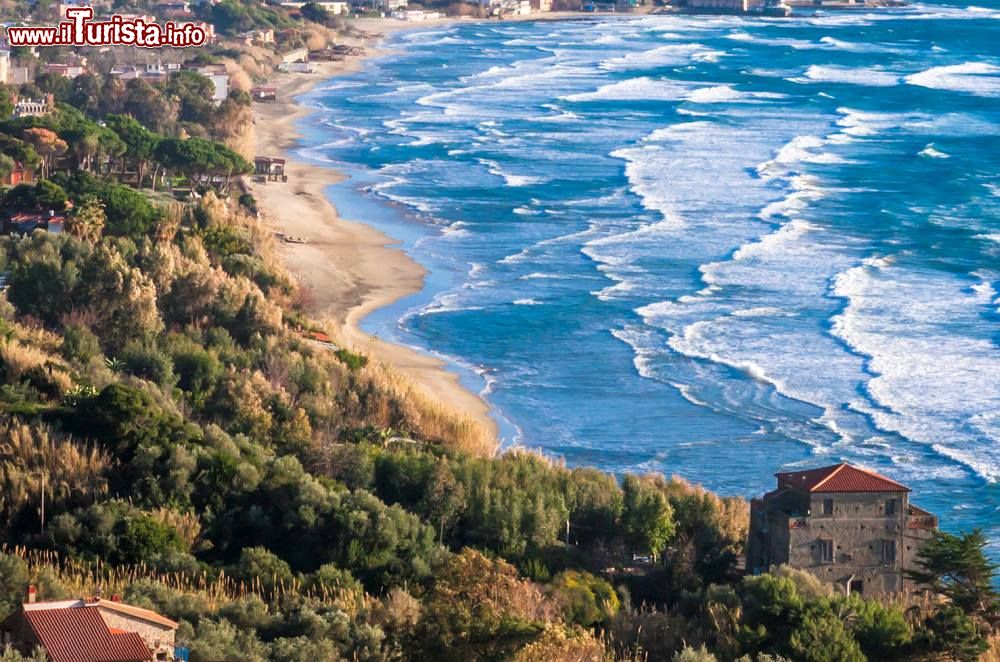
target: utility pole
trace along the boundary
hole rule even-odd
[[[46,481],[46,476],[44,471],[40,472],[41,478],[41,501],[40,518],[41,520],[40,533],[44,534],[45,522],[45,503]]]

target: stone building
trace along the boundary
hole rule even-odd
[[[797,472],[777,473],[777,489],[751,501],[750,533],[747,548],[747,570],[753,573],[765,572],[771,567],[784,564],[811,572],[823,581],[840,587],[844,592],[874,595],[897,592],[914,588],[903,572],[914,568],[916,555],[921,545],[932,536],[937,527],[937,517],[909,503],[909,488],[883,476],[848,464],[837,465]]]
[[[115,598],[109,601],[98,598],[43,602],[35,602],[34,586],[28,588],[27,600],[19,609],[0,622],[0,652],[9,647],[27,655],[37,648],[43,649],[49,662],[168,662],[175,659],[175,635],[177,623],[152,611],[122,603]]]

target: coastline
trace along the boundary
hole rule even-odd
[[[286,159],[287,182],[254,183],[252,192],[264,216],[275,231],[307,239],[308,243],[283,243],[280,251],[287,267],[308,291],[310,313],[334,325],[341,341],[353,350],[371,356],[405,376],[433,400],[460,411],[487,430],[493,439],[498,438],[498,426],[490,415],[491,407],[478,395],[461,385],[458,375],[448,370],[444,361],[415,350],[370,336],[360,328],[360,321],[370,313],[422,290],[427,271],[399,248],[397,241],[361,221],[343,219],[326,195],[326,188],[347,178],[334,168],[306,163],[295,156],[301,136],[295,129],[295,122],[315,111],[297,103],[296,98],[330,79],[358,71],[366,59],[386,53],[372,48],[372,40],[351,40],[368,49],[367,55],[338,62],[318,63],[314,74],[276,74],[269,83],[277,88],[277,102],[254,104],[256,155]],[[453,19],[415,23],[374,21],[357,27],[382,33],[450,24]]]

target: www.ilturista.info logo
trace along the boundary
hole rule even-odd
[[[171,21],[161,24],[146,21],[141,18],[131,18],[115,15],[101,21],[92,21],[94,10],[90,7],[75,7],[66,9],[66,19],[55,26],[11,26],[6,29],[10,46],[99,46],[122,45],[148,48],[201,46],[207,41],[207,34],[203,27],[194,23],[175,23]]]

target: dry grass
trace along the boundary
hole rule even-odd
[[[32,369],[43,367],[51,358],[48,354],[34,345],[26,345],[14,339],[0,341],[0,360],[3,361],[8,379],[16,380]]]
[[[187,551],[191,551],[200,538],[201,530],[201,524],[197,515],[191,512],[179,512],[170,508],[162,507],[149,514],[155,519],[177,532]]]
[[[369,357],[369,364],[362,370],[376,387],[392,395],[410,412],[421,435],[426,439],[440,442],[474,456],[487,457],[495,456],[498,451],[497,440],[488,429],[462,411],[441,402],[431,396],[394,368]]]
[[[30,577],[45,572],[52,573],[69,594],[78,597],[89,597],[98,593],[123,595],[130,585],[142,581],[155,583],[173,590],[201,597],[213,612],[228,602],[256,597],[270,605],[278,604],[287,596],[301,596],[340,607],[351,615],[370,610],[377,601],[357,588],[347,589],[304,586],[296,579],[288,583],[280,582],[271,588],[271,578],[256,577],[248,581],[237,580],[220,571],[194,573],[176,572],[165,573],[156,571],[143,564],[128,566],[110,566],[100,562],[91,562],[66,558],[53,551],[0,545],[0,553],[20,558],[27,564]]]
[[[92,499],[107,493],[107,485],[104,474],[110,464],[109,456],[95,447],[84,445],[43,425],[29,425],[9,419],[0,421],[0,513],[8,520],[26,507],[40,500],[41,476],[45,478],[47,497],[53,504]]]
[[[987,637],[987,642],[989,647],[985,653],[980,658],[980,662],[1000,662],[1000,632]]]

